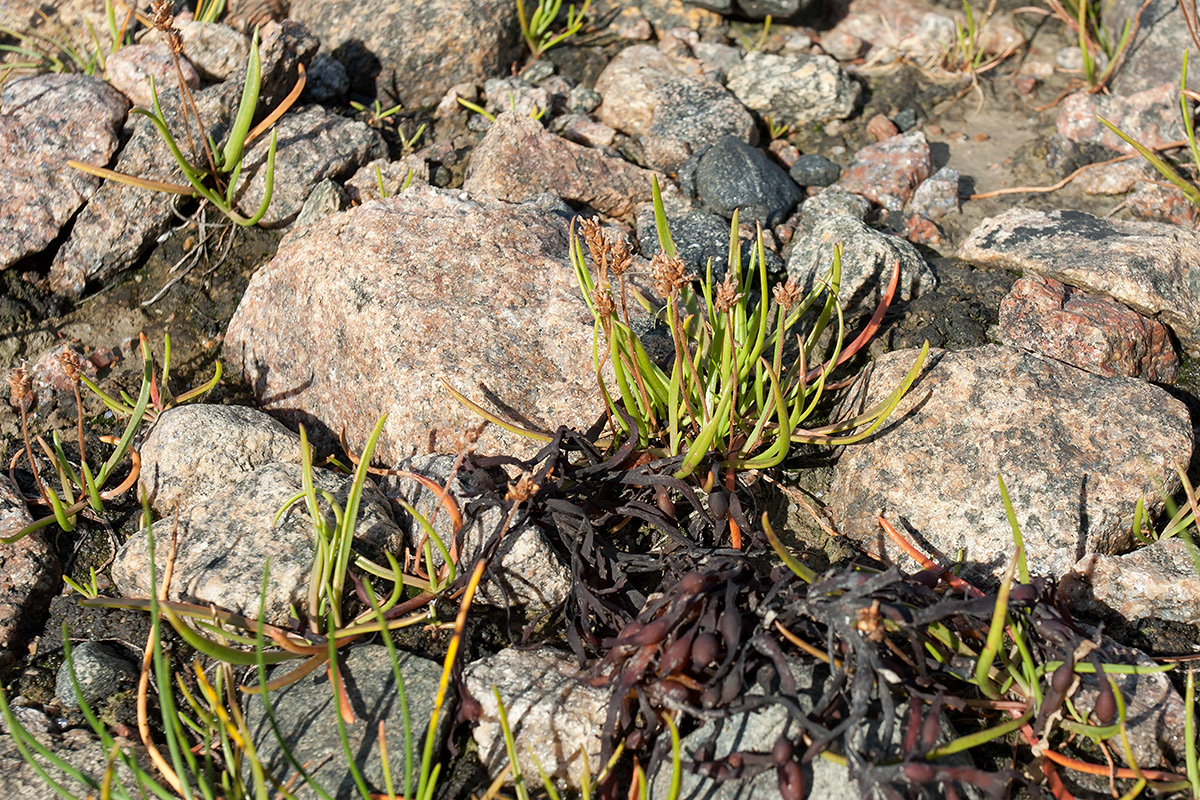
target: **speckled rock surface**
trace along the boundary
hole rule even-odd
[[[966,550],[966,574],[977,576],[1002,574],[1012,553],[1012,537],[998,489],[997,473],[1004,478],[1021,526],[1030,572],[1062,575],[1087,553],[1116,553],[1133,546],[1131,526],[1136,500],[1143,498],[1148,508],[1160,507],[1162,487],[1176,487],[1175,465],[1189,463],[1194,442],[1187,407],[1158,387],[1131,378],[1100,378],[1062,363],[994,345],[953,352],[932,350],[923,372],[881,434],[845,450],[836,467],[828,502],[844,534],[907,568],[911,561],[886,538],[876,521],[880,511],[922,549],[952,556],[960,546]],[[863,403],[874,404],[891,392],[914,362],[915,350],[891,352],[876,361],[863,373],[868,387]]]
[[[586,750],[589,764],[600,764],[601,735],[610,690],[588,686],[580,676],[573,658],[547,648],[531,651],[508,648],[492,657],[471,663],[464,668],[463,677],[468,692],[482,707],[482,713],[473,730],[480,758],[491,775],[497,775],[508,761],[493,686],[498,689],[516,745],[519,765],[523,775],[538,775],[537,763],[561,787],[578,788],[583,761],[580,750]]]
[[[344,179],[371,160],[386,155],[387,150],[381,135],[364,123],[332,113],[318,105],[290,110],[275,126],[277,141],[273,192],[271,202],[260,224],[269,227],[285,224],[295,219],[313,187],[323,179]],[[261,204],[266,188],[266,166],[271,134],[266,133],[254,142],[245,157],[242,182],[235,199],[246,215],[253,215]]]
[[[1149,544],[1123,555],[1087,555],[1077,563],[1073,573],[1063,583],[1063,591],[1072,603],[1104,616],[1115,614],[1127,620],[1151,618],[1200,625],[1200,579],[1186,543],[1178,537],[1172,537]]]
[[[1014,209],[983,221],[960,247],[959,257],[977,264],[1039,274],[1087,291],[1110,296],[1149,317],[1158,319],[1170,326],[1188,352],[1200,352],[1200,272],[1191,266],[1200,262],[1200,234],[1163,224],[1102,219],[1073,209],[1048,212]]]
[[[60,586],[61,565],[53,547],[39,530],[15,543],[0,546],[0,672],[7,671],[17,659],[21,647],[29,636],[36,634],[41,619]],[[12,536],[34,521],[7,476],[0,475],[0,536]]]
[[[187,58],[181,55],[178,59],[179,73],[176,72],[176,64],[167,45],[156,37],[146,42],[126,45],[106,59],[105,77],[113,87],[124,93],[135,106],[152,109],[151,77],[159,92],[169,87],[178,89],[178,75],[182,74],[185,86],[194,91],[200,87],[200,75]]]
[[[835,244],[842,243],[842,272],[839,296],[848,316],[871,314],[885,292],[897,259],[900,263],[900,277],[897,294],[900,299],[910,299],[936,283],[934,272],[916,249],[908,242],[873,229],[852,215],[838,214],[820,218],[809,233],[798,233],[792,243],[787,263],[788,274],[795,277],[805,292],[826,276],[833,262]]]
[[[1134,139],[1151,148],[1159,147],[1167,142],[1184,138],[1178,94],[1178,77],[1174,82],[1147,89],[1128,96],[1100,95],[1078,92],[1065,98],[1060,105],[1057,126],[1057,131],[1075,143],[1096,143],[1119,153],[1135,153],[1135,149],[1101,123],[1097,117],[1105,118]]]
[[[177,21],[176,25],[183,39],[184,54],[202,77],[209,81],[222,81],[231,77],[239,77],[243,74],[249,50],[249,40],[243,35],[224,24],[192,21]]]
[[[57,726],[40,712],[32,708],[15,709],[24,725],[40,743],[52,750],[56,756],[97,782],[102,780],[109,761],[108,750],[90,730],[76,728],[57,734]],[[48,792],[53,794],[44,781],[22,756],[11,736],[3,734],[0,738],[0,795],[9,800],[46,800]],[[123,751],[134,754],[143,769],[152,769],[149,758],[140,743],[123,737],[113,737]],[[53,773],[63,787],[78,797],[86,797],[89,787],[57,772]],[[118,760],[117,777],[123,786],[135,786],[135,778],[122,761]]]
[[[177,195],[156,192],[110,180],[103,183],[87,206],[76,218],[69,238],[59,250],[51,266],[49,282],[53,291],[74,297],[80,296],[90,285],[104,280],[131,266],[167,227],[174,218],[172,211],[179,199]],[[123,147],[113,170],[143,178],[173,182],[182,180],[168,146],[148,118],[138,118],[133,124],[133,135]],[[227,82],[193,94],[207,133],[217,141],[223,141],[240,99],[241,87]],[[184,130],[178,90],[166,90],[160,93],[160,105],[173,131]]]
[[[148,495],[155,510],[164,516],[172,514],[177,509],[200,503],[221,492],[260,466],[276,461],[300,463],[300,438],[268,415],[251,407],[202,404],[187,404],[168,410],[161,415],[140,447],[141,465],[138,491]]]
[[[1194,230],[1200,210],[1176,187],[1162,184],[1161,181],[1147,180],[1139,184],[1136,190],[1125,201],[1126,206],[1136,219],[1155,222],[1165,222]]]
[[[745,106],[772,119],[775,123],[799,126],[847,118],[852,114],[861,94],[861,89],[831,57],[801,54],[778,55],[755,51],[748,54],[740,65],[729,70],[728,87]]]
[[[567,256],[568,214],[416,185],[387,201],[373,201],[286,236],[273,260],[254,275],[230,324],[225,345],[226,363],[246,376],[264,407],[291,420],[319,421],[335,432],[344,426],[351,449],[361,450],[378,415],[389,414],[376,457],[391,463],[444,442],[480,420],[450,396],[440,379],[484,403],[481,381],[504,402],[538,424],[552,428],[560,423],[588,427],[600,412],[601,403],[591,358],[593,320],[579,294]],[[534,452],[530,442],[492,427],[480,440],[481,451]]]
[[[960,176],[958,171],[951,167],[943,167],[919,184],[913,193],[908,207],[910,211],[917,213],[931,220],[939,220],[949,214],[959,212],[961,205],[959,193]]]
[[[725,135],[731,135],[751,144],[755,143],[757,134],[754,120],[738,100],[719,84],[683,69],[678,63],[650,45],[636,45],[620,52],[598,78],[595,89],[604,98],[596,113],[602,122],[638,140],[643,151],[645,167],[670,171],[681,165],[694,153],[704,149]]]
[[[1119,94],[1129,94],[1173,82],[1178,84],[1184,49],[1190,50],[1190,63],[1194,65],[1200,56],[1188,33],[1184,17],[1176,0],[1151,0],[1140,16],[1138,27],[1110,83],[1113,90]],[[1120,31],[1127,19],[1136,17],[1145,0],[1114,0],[1113,4],[1104,6],[1103,21],[1112,30]],[[1196,89],[1200,86],[1194,71],[1189,69],[1189,88]]]
[[[361,644],[344,649],[339,660],[339,673],[346,686],[355,723],[346,727],[350,748],[369,788],[380,793],[386,792],[381,759],[380,724],[384,725],[388,757],[396,792],[404,792],[405,743],[400,698],[387,648],[379,644]],[[285,743],[329,796],[342,800],[360,797],[346,760],[336,721],[338,711],[326,669],[318,669],[298,682],[271,693],[272,708]],[[419,765],[442,670],[440,663],[397,649],[398,661],[413,731],[413,762]],[[247,701],[246,721],[257,750],[269,774],[283,781],[295,779],[295,796],[300,800],[315,800],[319,796],[300,780],[279,744],[258,694]],[[442,713],[441,724],[435,731],[434,753],[439,752],[452,716]],[[273,676],[294,667],[290,664],[277,668]]]
[[[1147,318],[1107,297],[1079,291],[1058,281],[1034,275],[1019,279],[998,309],[1000,340],[1008,345],[1059,360],[1104,377],[1125,376],[1166,383],[1175,383],[1181,365],[1165,324]]]
[[[901,211],[917,188],[932,172],[930,150],[923,131],[914,132],[896,136],[863,148],[856,153],[853,163],[843,171],[838,183],[843,189],[861,195],[891,211]]]
[[[801,190],[784,170],[761,151],[734,137],[727,136],[720,139],[700,156],[695,178],[697,192],[703,207],[730,219],[735,210],[739,210],[739,220],[748,223],[760,222],[766,227],[773,227],[783,221],[801,198]]]
[[[302,487],[300,465],[272,462],[249,472],[220,493],[181,510],[178,519],[177,555],[168,599],[215,605],[257,619],[264,567],[269,561],[270,571],[265,602],[265,620],[271,624],[287,625],[290,604],[305,609],[308,583],[314,553],[312,521],[303,503],[293,506],[275,523],[275,515]],[[386,499],[370,484],[363,495],[355,536],[359,547],[371,558],[383,560],[382,551],[402,552],[403,535],[391,516]],[[145,534],[132,536],[121,548],[112,567],[112,578],[122,593],[134,597],[146,597],[150,591],[148,545]],[[172,515],[153,523],[157,577],[161,580],[166,566],[175,519]],[[318,468],[313,470],[316,489],[329,491],[344,508],[352,478]]]
[[[437,0],[416,3],[405,0],[318,0],[292,5],[291,16],[307,25],[320,39],[323,48],[344,64],[352,78],[351,91],[392,105],[398,101],[408,107],[435,104],[449,86],[466,81],[481,82],[486,78],[503,76],[519,53],[516,46],[521,42],[514,4],[508,0]]]
[[[140,669],[130,660],[129,654],[119,651],[114,647],[101,642],[83,641],[72,648],[70,666],[65,658],[56,675],[55,694],[66,708],[77,709],[79,705],[76,693],[76,686],[86,702],[93,706],[119,691],[127,691],[136,687]]]
[[[514,527],[503,534],[476,596],[476,603],[502,608],[512,605],[524,606],[533,614],[559,606],[569,595],[571,583],[570,570],[560,559],[539,526],[517,517]],[[456,537],[448,513],[432,490],[412,478],[388,477],[380,485],[386,496],[403,499],[429,521],[447,548],[455,547],[460,570],[469,568],[499,532],[506,513],[500,502],[506,492],[505,479],[480,471],[460,470],[450,490],[459,508],[463,524]],[[404,460],[396,468],[414,472],[444,487],[456,457],[446,455],[426,455]],[[407,528],[408,545],[412,551],[418,552],[425,533],[419,523],[401,511],[397,517]],[[434,564],[440,567],[445,561],[435,547],[432,552]]]
[[[545,192],[551,192],[570,202],[584,203],[604,214],[615,217],[630,216],[635,206],[650,199],[652,173],[622,159],[566,140],[544,129],[540,123],[517,112],[506,112],[499,115],[473,154],[464,186],[467,191],[513,202],[519,202]]]
[[[6,268],[22,258],[40,251],[58,235],[61,227],[96,191],[101,179],[64,165],[67,158],[106,167],[118,145],[118,137],[129,107],[128,100],[102,80],[82,75],[47,74],[11,81],[4,86],[0,117],[0,152],[5,153],[5,167],[0,172],[0,269]]]

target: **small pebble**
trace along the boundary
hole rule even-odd
[[[892,120],[898,129],[902,132],[907,132],[916,126],[918,122],[917,112],[911,108],[905,108],[895,115]]]
[[[841,173],[841,168],[835,163],[819,154],[805,154],[799,156],[790,168],[789,174],[796,183],[802,186],[829,186],[837,181]]]

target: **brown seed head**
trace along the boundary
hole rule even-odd
[[[880,602],[876,599],[869,608],[859,608],[856,612],[856,621],[855,628],[867,635],[868,639],[878,642],[883,640],[885,633],[882,615],[879,610]]]
[[[618,277],[628,270],[632,265],[633,261],[632,252],[628,242],[623,239],[619,239],[611,243],[609,255],[611,260],[609,266],[613,276]]]
[[[794,277],[790,277],[785,284],[776,284],[773,290],[774,297],[776,301],[783,309],[787,310],[799,300],[800,296],[800,290]]]
[[[683,261],[677,256],[671,257],[666,256],[664,252],[660,252],[652,258],[651,267],[656,292],[665,299],[671,298],[690,279],[686,275]]]
[[[594,290],[592,298],[597,314],[602,317],[609,317],[615,314],[616,307],[612,297],[611,289],[607,283],[603,283]]]
[[[83,371],[83,362],[79,355],[75,352],[68,349],[64,349],[57,354],[57,359],[68,377],[73,381],[78,381]]]
[[[726,273],[725,280],[718,286],[715,301],[715,306],[717,311],[723,313],[734,307],[738,300],[742,298],[743,294],[737,291],[730,273]]]
[[[33,397],[32,382],[25,367],[17,366],[12,369],[8,378],[8,382],[10,389],[10,402],[12,406],[22,412],[27,412],[32,405]]]
[[[477,445],[479,439],[487,425],[487,420],[483,420],[478,425],[459,432],[455,435],[451,441],[451,451],[456,453],[471,454],[475,452]]]
[[[606,276],[608,265],[608,244],[599,223],[593,219],[580,219],[580,231],[598,273],[602,278]]]
[[[165,31],[173,28],[174,17],[171,11],[171,4],[170,0],[152,0],[150,7],[152,18],[152,22],[155,28],[161,31]]]
[[[509,483],[505,499],[516,504],[528,501],[539,491],[540,486],[534,482],[533,476],[528,473],[523,473],[515,483]]]

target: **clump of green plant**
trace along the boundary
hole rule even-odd
[[[577,11],[574,5],[569,6],[565,28],[557,32],[551,28],[561,9],[563,0],[538,0],[531,16],[526,14],[525,0],[516,0],[517,14],[523,36],[535,60],[541,57],[546,51],[568,40],[582,30],[584,18],[589,9],[591,0],[584,0],[582,7]]]
[[[571,258],[577,280],[594,320],[593,356],[598,384],[608,412],[614,441],[634,439],[638,447],[660,457],[683,457],[673,475],[679,479],[693,475],[711,454],[726,471],[727,488],[733,490],[734,471],[771,468],[782,462],[793,444],[844,445],[864,440],[882,425],[915,380],[929,350],[926,342],[901,384],[883,402],[855,417],[813,427],[804,426],[816,413],[834,370],[861,350],[877,330],[899,282],[898,261],[883,299],[866,328],[850,345],[844,345],[844,320],[837,298],[841,275],[841,251],[836,247],[830,273],[804,297],[794,278],[769,290],[761,228],[747,270],[742,271],[736,212],[732,220],[727,273],[723,282],[714,286],[711,264],[697,292],[671,237],[657,179],[652,186],[655,215],[661,250],[652,261],[655,289],[663,304],[659,309],[630,285],[625,275],[633,260],[627,244],[607,240],[597,223],[584,220],[571,238]],[[629,301],[631,293],[648,310],[664,317],[675,349],[669,373],[652,360],[630,322]],[[549,438],[500,419],[452,389],[457,398],[493,422],[522,435]],[[832,353],[825,363],[814,366],[816,348],[833,322]],[[608,368],[617,386],[613,392],[602,376]],[[735,526],[733,533],[735,548],[741,541]],[[798,327],[809,311],[807,328]],[[584,245],[594,266],[589,270]]]
[[[303,66],[296,84],[286,98],[258,125],[251,128],[257,110],[262,76],[257,30],[252,38],[242,97],[230,131],[223,147],[218,147],[206,133],[192,96],[179,68],[178,55],[182,49],[182,39],[174,24],[167,0],[156,0],[152,5],[155,26],[163,35],[174,58],[181,96],[185,132],[190,154],[185,156],[174,136],[160,106],[157,90],[151,78],[152,110],[136,108],[132,111],[149,118],[168,146],[177,165],[187,182],[183,184],[145,179],[72,160],[67,164],[90,174],[146,189],[206,200],[237,225],[245,227],[256,225],[264,216],[270,204],[273,192],[276,145],[275,122],[297,101],[305,81]],[[258,210],[247,218],[238,210],[235,195],[247,146],[268,130],[272,132],[266,162],[264,195]],[[198,131],[193,135],[193,122]]]
[[[57,357],[64,371],[73,382],[77,416],[78,470],[68,458],[58,431],[51,434],[52,445],[39,436],[31,440],[28,430],[28,414],[33,402],[32,383],[24,367],[16,367],[9,376],[11,402],[20,414],[25,445],[10,465],[10,472],[22,453],[26,454],[38,495],[28,502],[48,506],[52,513],[0,541],[9,544],[56,522],[64,531],[73,531],[81,512],[104,513],[104,502],[122,495],[137,482],[141,462],[132,443],[144,420],[153,420],[166,409],[199,397],[211,390],[222,377],[219,362],[215,374],[208,382],[176,397],[169,395],[170,356],[170,336],[165,337],[164,363],[160,376],[154,373],[154,359],[144,334],[140,338],[143,367],[141,390],[136,400],[123,392],[121,401],[106,394],[84,373],[82,361],[73,351],[63,350]],[[100,441],[116,446],[109,458],[95,469],[87,461],[84,438],[82,401],[78,386],[82,381],[116,416],[128,418],[122,437],[101,436]],[[59,486],[57,490],[42,480],[31,442],[35,440],[57,477]],[[131,463],[129,473],[116,487],[106,488],[114,479],[127,457]]]

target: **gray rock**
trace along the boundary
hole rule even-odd
[[[178,406],[161,414],[140,448],[141,462],[139,493],[149,496],[153,508],[163,517],[208,500],[259,467],[274,462],[300,463],[300,438],[267,414],[249,407],[195,403]]]
[[[409,107],[436,104],[449,86],[468,81],[477,83],[506,74],[510,63],[518,57],[519,31],[514,4],[508,0],[434,0],[417,3],[401,0],[320,0],[294,4],[291,17],[307,24],[319,38],[325,49],[347,67],[353,93],[375,98],[390,105],[398,101]]]
[[[908,210],[922,215],[932,220],[939,220],[949,214],[960,212],[959,184],[960,178],[958,171],[951,167],[943,167],[920,183],[916,188],[909,203]]]
[[[766,227],[772,227],[783,221],[801,198],[800,188],[790,179],[785,171],[761,151],[731,136],[725,136],[720,139],[700,157],[696,173],[696,189],[703,207],[730,219],[735,210],[740,210],[739,219],[749,223],[760,222]]]
[[[31,636],[36,635],[52,598],[60,588],[61,568],[54,546],[38,530],[13,544],[0,546],[0,671],[5,671],[16,662],[22,645]],[[10,537],[34,521],[16,489],[6,476],[0,476],[0,536]]]
[[[882,534],[876,519],[881,512],[922,547],[950,557],[960,548],[966,548],[966,573],[977,577],[1002,574],[1013,551],[1012,535],[999,494],[997,473],[1005,479],[1020,523],[1031,573],[1062,575],[1087,553],[1115,553],[1132,547],[1131,522],[1136,501],[1141,497],[1152,510],[1161,506],[1161,492],[1178,486],[1174,465],[1189,463],[1194,440],[1187,408],[1158,387],[1131,378],[1100,378],[1062,363],[994,345],[954,352],[932,350],[923,373],[882,431],[870,440],[846,449],[836,466],[829,501],[842,532],[902,566],[912,562]],[[914,363],[914,350],[886,354],[864,371],[865,391],[853,407],[874,404],[891,392]]]
[[[723,15],[727,15],[731,13],[733,9],[733,0],[687,0],[688,4],[709,10]]]
[[[214,82],[223,81],[231,77],[240,78],[244,75],[245,64],[249,53],[249,39],[225,24],[190,21],[177,21],[176,25],[183,39],[183,53],[204,80]]]
[[[319,53],[314,59],[308,73],[303,96],[313,102],[327,102],[339,99],[346,95],[350,87],[350,78],[343,64],[328,53]]]
[[[120,691],[128,690],[135,687],[140,671],[129,659],[104,643],[85,641],[72,648],[73,681],[70,667],[65,659],[57,671],[55,693],[65,708],[76,709],[80,707],[75,689],[77,684],[85,702],[94,707],[98,703]]]
[[[483,709],[473,731],[481,760],[492,776],[499,774],[508,760],[493,686],[498,691],[516,744],[518,766],[523,776],[538,776],[538,764],[560,787],[578,789],[584,763],[583,750],[593,770],[600,764],[601,736],[610,690],[590,686],[581,678],[576,664],[570,657],[547,648],[531,651],[510,648],[465,666],[463,677],[468,692]]]
[[[804,201],[800,209],[802,230],[811,230],[821,220],[834,215],[849,215],[861,222],[865,221],[871,207],[870,202],[860,195],[849,192],[838,185],[832,185]]]
[[[580,85],[572,89],[568,102],[568,110],[575,114],[589,114],[597,108],[602,101],[601,95],[593,89]]]
[[[831,57],[801,54],[778,55],[755,51],[748,54],[741,64],[730,71],[727,84],[730,91],[747,107],[781,124],[800,126],[847,118],[853,113],[862,90]]]
[[[215,605],[255,619],[264,604],[266,622],[285,626],[291,614],[289,605],[304,610],[315,547],[313,525],[303,502],[293,506],[275,523],[276,514],[302,487],[300,465],[272,462],[245,474],[222,492],[182,510],[178,517],[177,553],[169,599]],[[370,483],[364,492],[355,534],[358,549],[369,557],[385,564],[382,551],[403,552],[403,533],[391,519],[387,499]],[[145,598],[150,590],[147,538],[142,534],[131,537],[121,548],[112,567],[113,580],[124,595]],[[172,515],[153,524],[157,578],[163,577],[176,520]],[[330,492],[344,509],[352,478],[322,469],[314,469],[314,486]],[[265,603],[260,603],[263,572],[269,561],[270,571]],[[334,515],[323,507],[331,524]]]
[[[174,218],[172,210],[180,198],[176,195],[157,192],[110,180],[103,182],[88,205],[76,218],[70,236],[57,253],[50,270],[49,285],[56,293],[79,297],[90,284],[106,280],[132,265],[166,228]],[[139,117],[133,124],[133,133],[121,151],[114,170],[141,178],[173,182],[183,181],[170,150],[149,119]],[[241,87],[231,81],[192,94],[207,134],[219,143],[224,141],[240,99]],[[160,104],[171,130],[182,140],[183,120],[178,90],[160,91]]]
[[[200,75],[187,58],[180,56],[178,60],[179,73],[176,72],[176,62],[165,42],[156,39],[148,42],[126,45],[106,59],[105,79],[115,88],[124,93],[134,105],[144,108],[153,108],[153,95],[151,91],[151,78],[159,93],[167,88],[179,88],[179,75],[183,76],[184,84],[191,90],[196,90],[200,85]]]
[[[725,135],[753,144],[757,135],[753,119],[743,106],[720,84],[687,72],[675,61],[650,45],[635,45],[620,52],[598,77],[595,88],[604,99],[597,111],[600,121],[640,141],[646,165],[655,169],[672,170]]]
[[[885,292],[896,261],[900,261],[900,278],[897,293],[897,299],[909,300],[936,283],[934,272],[915,248],[904,240],[872,229],[853,216],[838,214],[820,219],[809,232],[798,233],[792,244],[786,269],[806,292],[826,277],[832,264],[835,244],[842,243],[841,279],[839,299],[848,318],[871,314]]]
[[[837,181],[841,173],[841,167],[820,154],[812,153],[799,156],[789,170],[790,177],[798,184],[805,187],[814,186],[818,187],[829,186]]]
[[[323,220],[349,207],[350,199],[345,189],[337,182],[327,178],[315,185],[304,203],[294,223],[297,226],[312,224]]]
[[[763,19],[769,15],[776,19],[786,19],[795,16],[808,9],[821,6],[819,0],[737,0],[738,7],[742,14],[753,19]]]
[[[309,71],[321,45],[321,40],[305,25],[293,19],[283,19],[276,24],[268,25],[262,33],[260,44],[261,69],[260,108],[276,108],[294,88],[299,78],[299,69],[301,65]]]
[[[1127,95],[1167,83],[1178,85],[1184,49],[1190,50],[1189,65],[1195,65],[1200,56],[1190,37],[1180,8],[1176,0],[1152,0],[1141,14],[1137,30],[1109,84],[1117,93]],[[1117,0],[1103,9],[1103,21],[1110,31],[1121,31],[1127,20],[1135,17],[1143,4],[1142,0]],[[1194,70],[1189,70],[1189,88],[1196,89],[1200,87]]]
[[[511,605],[525,606],[532,614],[559,606],[569,595],[571,580],[570,571],[559,559],[545,535],[537,525],[532,522],[518,525],[504,534],[480,586],[475,602],[501,608]],[[433,491],[410,478],[388,477],[380,486],[387,496],[402,498],[431,523],[444,545],[456,552],[459,571],[470,569],[499,528],[506,514],[496,501],[504,494],[504,479],[499,479],[497,488],[485,474],[468,475],[460,471],[450,489],[462,515],[463,524],[456,536],[448,514]],[[446,455],[428,455],[402,461],[397,467],[432,479],[440,486],[446,486],[455,457]],[[404,513],[410,551],[418,551],[425,530]],[[445,561],[436,546],[430,546],[434,563],[439,569]]]
[[[346,179],[365,163],[387,154],[386,146],[380,134],[364,123],[341,116],[315,105],[289,112],[276,124],[277,146],[274,174],[274,187],[271,202],[260,224],[266,227],[283,225],[295,219],[314,186],[323,179]],[[242,181],[235,199],[246,215],[254,214],[263,199],[266,188],[266,165],[271,135],[269,131],[255,141],[245,156]]]
[[[499,115],[473,154],[464,185],[467,191],[513,202],[519,202],[544,192],[552,192],[569,201],[586,204],[608,216],[619,217],[631,215],[635,205],[650,200],[653,174],[622,159],[566,140],[544,129],[540,123],[518,112],[506,112]]]
[[[118,145],[118,138],[129,108],[128,100],[102,80],[84,75],[46,74],[8,82],[3,89],[0,119],[0,152],[5,153],[5,167],[0,173],[0,270],[46,247],[75,212],[96,192],[100,179],[65,165],[67,158],[98,166],[107,166]]]
[[[978,264],[1024,272],[1032,272],[1098,294],[1108,295],[1145,315],[1170,325],[1189,354],[1200,354],[1200,272],[1191,266],[1200,262],[1200,234],[1171,225],[1102,219],[1080,211],[1066,210],[1047,212],[1014,209],[982,221],[960,248],[959,257]]]
[[[383,724],[392,779],[397,793],[405,792],[405,743],[401,700],[388,650],[384,645],[359,645],[343,650],[338,665],[356,721],[345,728],[355,760],[369,787],[375,792],[385,792],[379,731]],[[338,707],[325,669],[320,669],[292,684],[270,694],[273,712],[283,739],[299,762],[306,765],[311,779],[337,800],[349,800],[360,796],[346,763],[337,723]],[[396,654],[412,729],[414,774],[419,766],[443,667],[436,662],[400,650]],[[253,742],[268,774],[284,782],[295,779],[293,791],[298,800],[310,800],[318,795],[298,776],[282,750],[259,695],[252,695],[247,705],[246,720]],[[434,753],[438,753],[452,717],[444,712],[435,731]],[[290,668],[295,664],[275,668],[273,677]]]
[[[1090,372],[1107,377],[1120,375],[1165,383],[1175,383],[1180,365],[1169,331],[1162,323],[1148,319],[1108,297],[1082,292],[1052,279],[1030,275],[1017,280],[1010,293],[1000,304],[998,319],[999,338],[1005,344],[1066,362]]]
[[[330,219],[329,224],[292,231],[282,242],[274,259],[255,273],[228,328],[225,351],[230,368],[246,376],[264,407],[293,419],[318,419],[333,431],[344,427],[351,448],[361,450],[379,413],[389,414],[376,457],[390,464],[416,452],[429,452],[431,437],[442,442],[479,422],[479,417],[450,397],[439,378],[482,401],[481,380],[507,404],[540,426],[590,425],[602,409],[591,356],[593,320],[581,298],[567,255],[569,220],[555,212],[417,185],[384,201],[372,201]],[[532,454],[537,449],[527,441],[493,427],[480,438],[480,448]],[[319,303],[322,314],[309,313]]]
[[[1122,555],[1089,554],[1075,565],[1073,573],[1062,581],[1062,590],[1073,605],[1106,617],[1115,616],[1127,621],[1154,619],[1200,625],[1200,577],[1187,544],[1178,536],[1154,542]]]
[[[729,221],[717,215],[698,210],[667,212],[667,220],[678,254],[683,260],[689,271],[699,276],[705,274],[708,262],[712,261],[714,281],[720,282],[724,277],[728,262],[730,225]],[[653,204],[644,204],[637,209],[636,224],[638,249],[643,257],[652,258],[660,249]]]
[[[917,188],[932,172],[930,149],[923,132],[916,131],[911,133],[893,136],[878,143],[863,148],[855,154],[855,159],[839,178],[839,185],[848,191],[859,194],[891,211],[901,211]]]
[[[107,748],[89,729],[75,728],[59,734],[42,730],[39,724],[37,729],[30,730],[38,741],[52,751],[54,755],[93,780],[95,786],[103,780],[109,761]],[[0,737],[0,795],[9,800],[44,800],[54,794],[43,779],[25,759],[11,736],[4,735]],[[51,765],[48,774],[75,797],[86,797],[89,793],[89,787]],[[133,752],[143,770],[153,771],[150,760],[140,743],[119,737],[114,737],[117,745],[127,752]],[[113,783],[129,787],[137,785],[131,772],[119,758]]]
[[[742,49],[736,46],[713,42],[701,41],[695,43],[691,48],[694,56],[700,61],[706,77],[724,84],[730,70],[740,64],[744,55]]]

